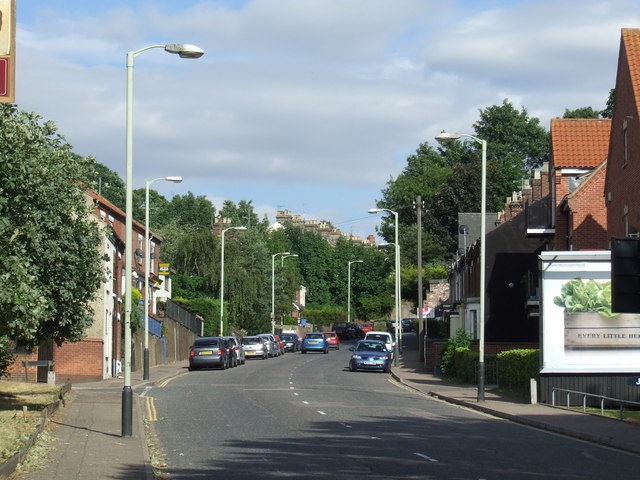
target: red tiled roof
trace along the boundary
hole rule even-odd
[[[621,34],[629,69],[634,96],[636,101],[640,100],[640,29],[636,28],[623,28]]]
[[[551,150],[554,168],[595,168],[607,158],[609,146],[611,123],[611,119],[563,119],[557,118],[551,120]]]

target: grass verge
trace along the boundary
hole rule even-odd
[[[41,413],[44,408],[59,398],[61,387],[42,384],[20,382],[0,381],[0,463],[5,461],[21,450],[40,423]]]

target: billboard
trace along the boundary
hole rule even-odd
[[[614,314],[611,309],[611,267],[609,251],[597,251],[555,252],[542,252],[540,257],[542,316],[541,329],[542,373],[636,373],[640,366],[640,314]]]
[[[11,103],[15,101],[15,4],[15,0],[0,0],[0,102],[5,103]]]

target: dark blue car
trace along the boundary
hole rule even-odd
[[[307,333],[303,340],[301,347],[301,353],[305,354],[309,351],[321,351],[326,354],[328,353],[329,349],[329,345],[325,337],[324,333],[320,332],[310,332],[312,333]]]
[[[378,370],[389,373],[391,370],[391,354],[388,350],[384,342],[377,340],[361,340],[355,346],[348,348],[352,353],[349,365],[350,371],[365,370]]]

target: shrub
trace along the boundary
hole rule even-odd
[[[532,378],[539,379],[540,363],[539,350],[533,349],[517,349],[515,350],[505,351],[497,354],[497,363],[498,381],[501,387],[508,387],[518,389],[525,389],[529,387],[530,379]]]
[[[447,344],[441,355],[441,361],[440,365],[442,372],[449,376],[455,376],[455,367],[453,362],[455,353],[458,349],[469,350],[471,343],[471,339],[469,335],[465,330],[461,328],[456,332],[456,336],[451,338]]]

